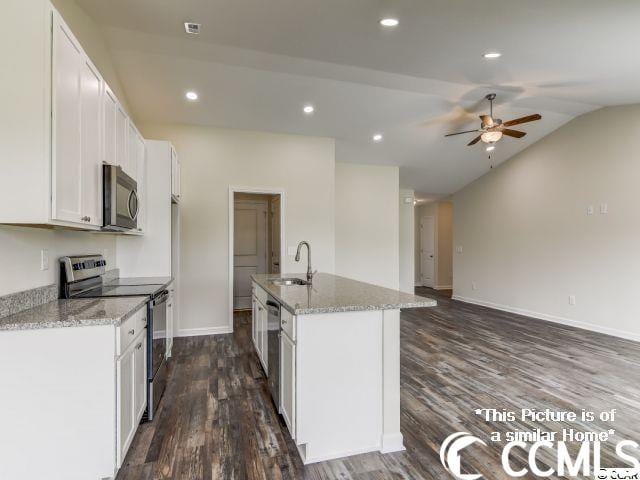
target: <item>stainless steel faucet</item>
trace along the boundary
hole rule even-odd
[[[298,245],[296,254],[295,259],[296,263],[300,261],[301,251],[303,244],[307,247],[308,255],[307,278],[307,282],[312,283],[313,276],[315,272],[312,272],[311,263],[311,248],[309,242],[305,241],[301,241]]]

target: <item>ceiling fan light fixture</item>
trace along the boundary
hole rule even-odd
[[[501,131],[489,131],[482,133],[481,138],[482,141],[486,143],[494,143],[498,141],[502,138],[503,134]]]

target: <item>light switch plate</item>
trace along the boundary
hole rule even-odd
[[[593,205],[589,205],[587,209],[587,214],[589,215],[593,215],[595,211]]]
[[[456,248],[456,252],[459,253],[463,253],[463,247],[461,246],[457,246]]]
[[[608,213],[608,205],[606,203],[602,203],[600,206],[600,213],[603,214],[603,215]]]
[[[569,295],[569,305],[574,306],[576,305],[576,299],[575,295]]]
[[[41,252],[41,263],[40,267],[41,271],[44,271],[49,269],[49,253],[47,249],[42,249]]]

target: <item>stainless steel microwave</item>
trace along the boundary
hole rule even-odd
[[[103,230],[120,231],[132,230],[137,228],[137,218],[139,211],[139,204],[137,192],[137,185],[136,181],[124,172],[121,167],[113,165],[103,164]]]

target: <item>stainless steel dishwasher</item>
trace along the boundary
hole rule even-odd
[[[268,386],[270,391],[278,413],[280,412],[280,317],[280,303],[270,295],[267,300],[268,316],[267,328],[268,336],[268,360],[267,364],[268,370]]]

